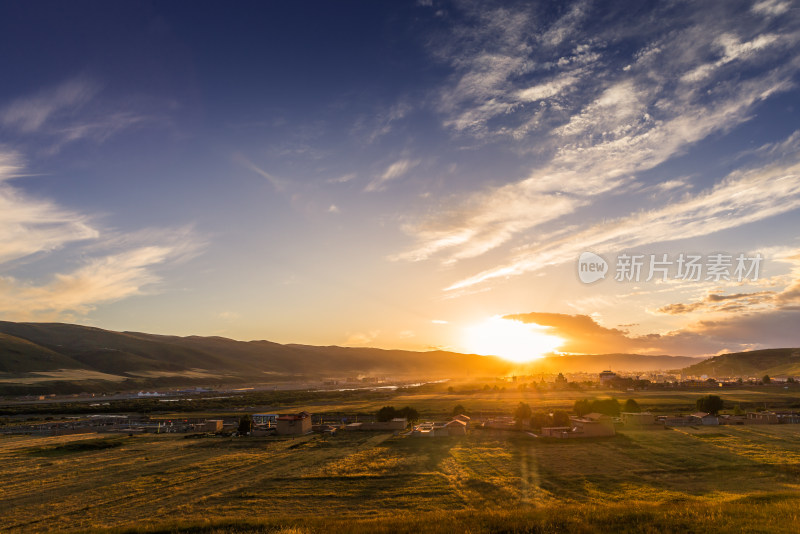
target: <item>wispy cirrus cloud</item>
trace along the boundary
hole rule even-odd
[[[15,128],[24,133],[33,133],[61,118],[69,117],[74,118],[76,112],[87,103],[100,91],[99,84],[80,77],[63,82],[55,87],[46,89],[33,96],[19,98],[13,101],[0,111],[0,121],[4,126]]]
[[[274,187],[276,191],[281,192],[286,189],[286,185],[283,180],[264,170],[256,165],[245,156],[238,152],[233,155],[234,162],[248,169],[264,178]]]
[[[89,217],[63,208],[50,201],[32,198],[6,182],[23,172],[22,158],[14,152],[0,152],[0,264],[11,261],[43,251],[57,249],[68,243],[98,238],[99,231],[91,224]]]
[[[736,171],[713,187],[694,195],[687,195],[675,202],[662,207],[598,223],[584,230],[539,246],[527,247],[506,263],[457,282],[447,289],[460,289],[496,278],[516,275],[575,260],[582,250],[594,250],[600,253],[615,251],[651,243],[679,240],[706,235],[755,222],[796,209],[800,202],[800,150],[779,163],[745,171]]]
[[[636,34],[636,21],[625,18],[579,33],[584,41],[565,53],[567,29],[591,23],[590,7],[579,2],[548,27],[537,28],[529,11],[485,10],[484,17],[508,22],[502,29],[489,25],[472,38],[456,37],[476,46],[448,49],[458,80],[447,90],[440,111],[445,117],[444,124],[460,133],[469,132],[476,136],[510,135],[522,146],[528,143],[550,159],[534,167],[525,179],[467,194],[450,202],[448,208],[403,225],[418,244],[393,258],[417,261],[440,255],[446,264],[481,255],[520,238],[530,238],[531,231],[544,224],[579,213],[605,195],[618,193],[623,187],[641,189],[640,175],[688,151],[711,134],[724,133],[749,120],[759,103],[794,87],[800,63],[796,50],[800,35],[795,17],[778,26],[768,24],[763,13],[741,13],[732,8],[723,15],[699,6],[689,14],[666,11],[645,34]],[[678,211],[693,221],[700,220],[690,212],[725,204],[723,191],[735,189],[740,177],[734,173],[710,195],[697,195],[697,204],[687,199],[637,215],[610,214],[611,219],[665,229],[665,235],[690,235],[679,216],[673,226],[658,218]],[[519,274],[551,262],[572,260],[563,243],[555,240],[542,251],[531,246],[499,266],[454,284],[448,289],[460,288],[501,276]],[[794,208],[789,202],[767,207],[765,198],[758,209],[734,208],[743,214],[739,225]],[[610,42],[635,37],[642,43],[627,59],[606,54]],[[589,240],[579,246],[626,241],[599,231],[579,234]],[[665,180],[662,191],[695,187],[686,177]],[[793,178],[784,178],[770,186],[789,193],[794,200]],[[725,226],[717,222],[694,225],[701,232],[713,232]],[[792,174],[796,170],[790,162],[783,170]],[[536,249],[535,262],[524,261]],[[750,172],[740,185],[755,179]],[[549,101],[532,106],[529,101]]]
[[[123,131],[145,123],[151,124],[164,122],[164,114],[143,113],[128,102],[118,103],[101,102],[102,85],[96,81],[85,77],[75,77],[52,87],[46,88],[33,95],[25,96],[16,99],[0,109],[0,126],[22,138],[32,136],[38,139],[46,139],[47,145],[44,152],[50,155],[59,152],[65,145],[86,139],[98,144]]]
[[[195,255],[203,247],[190,228],[150,230],[121,234],[102,229],[89,216],[62,207],[50,201],[33,198],[7,182],[24,173],[22,158],[14,152],[0,152],[0,317],[11,320],[58,320],[86,314],[100,304],[119,300],[144,293],[161,279],[156,270]],[[53,253],[68,247],[78,247],[82,259],[74,269],[44,275],[45,281],[20,278],[6,274],[16,261],[37,262],[36,254]]]
[[[373,179],[364,189],[365,192],[374,192],[382,190],[387,182],[394,180],[403,176],[420,163],[420,161],[405,158],[394,162],[387,167],[383,173]]]

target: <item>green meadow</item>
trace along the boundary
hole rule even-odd
[[[521,433],[476,430],[462,438],[413,438],[382,433],[352,432],[331,437],[307,436],[295,438],[185,438],[182,434],[123,436],[88,434],[57,437],[7,436],[0,439],[0,530],[10,532],[518,532],[795,532],[800,513],[800,425],[779,425],[623,431],[613,438],[590,440],[543,440]]]

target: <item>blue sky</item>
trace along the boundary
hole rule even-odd
[[[778,0],[743,2],[430,2],[136,2],[19,2],[0,5],[0,305],[0,319],[75,322],[113,329],[308,343],[467,350],[464,331],[490,317],[522,314],[570,341],[562,350],[697,354],[800,343],[796,327],[800,310],[800,90],[800,4]],[[757,280],[614,281],[618,255],[720,255],[764,257]],[[583,250],[598,253],[612,266],[606,279],[586,285],[577,278],[577,258]]]

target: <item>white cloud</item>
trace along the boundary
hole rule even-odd
[[[88,217],[62,208],[49,201],[30,198],[18,189],[4,183],[22,172],[21,158],[17,154],[8,152],[0,152],[0,264],[28,256],[37,252],[57,249],[68,243],[96,238],[100,234],[90,223]]]
[[[752,11],[756,13],[768,16],[777,16],[786,13],[792,7],[792,3],[788,1],[772,0],[763,0],[753,5]]]
[[[575,27],[585,20],[586,7],[582,2],[541,34],[529,30],[536,27],[528,13],[490,12],[486,15],[512,22],[507,28],[481,28],[471,39],[456,39],[462,49],[448,49],[458,82],[446,89],[440,111],[446,115],[445,124],[460,132],[471,132],[480,138],[490,133],[503,134],[535,147],[538,162],[525,179],[449,199],[446,209],[430,212],[402,227],[417,243],[392,259],[424,260],[440,253],[445,264],[481,255],[523,236],[533,241],[532,229],[576,213],[608,194],[651,189],[637,179],[645,172],[673,159],[714,133],[724,133],[750,119],[756,106],[777,93],[792,89],[800,64],[797,54],[785,55],[796,48],[799,36],[790,23],[767,34],[739,23],[738,15],[724,16],[701,9],[679,30],[666,21],[628,61],[597,55],[614,48],[602,42],[629,38],[637,26],[626,19],[594,36],[578,32],[586,43],[572,46],[572,53],[565,57],[553,43],[562,43],[567,35],[562,29]],[[694,187],[689,178],[664,179],[657,189],[675,194],[678,189]],[[493,277],[513,274],[520,264],[515,257],[491,272]],[[523,100],[559,98],[558,107],[520,105]],[[719,68],[734,61],[752,67],[745,75]],[[780,201],[753,216],[756,221],[774,209],[790,209]],[[624,70],[607,68],[612,60],[627,66]],[[709,70],[702,76],[696,75],[704,64]]]
[[[525,102],[531,102],[541,100],[555,96],[562,92],[566,88],[572,85],[578,81],[578,77],[574,75],[571,74],[558,78],[545,83],[536,85],[516,92],[518,100]]]
[[[164,263],[173,252],[169,247],[151,246],[91,260],[75,271],[65,274],[57,273],[49,283],[37,286],[9,277],[0,277],[0,313],[5,317],[19,320],[35,317],[39,314],[57,314],[67,312],[85,314],[92,310],[97,304],[114,301],[141,294],[144,286],[150,285],[160,280],[150,268]]]
[[[69,114],[89,101],[99,92],[99,86],[88,80],[77,78],[65,82],[51,89],[45,90],[34,96],[16,99],[0,111],[0,120],[4,126],[16,128],[25,133],[31,133],[39,130],[55,117],[60,114]]]
[[[383,173],[371,181],[364,189],[367,192],[373,192],[382,190],[384,186],[387,182],[398,178],[404,175],[414,167],[419,164],[419,160],[401,159],[388,166]]]
[[[601,254],[651,243],[691,238],[741,226],[796,209],[800,199],[800,152],[796,152],[791,160],[747,171],[736,171],[712,188],[693,196],[686,196],[678,201],[658,209],[640,212],[624,217],[597,224],[585,230],[553,242],[526,250],[507,263],[462,280],[450,286],[448,290],[459,289],[500,277],[516,275],[575,260],[582,250],[594,250]]]
[[[23,174],[24,168],[18,155],[0,151],[0,269],[8,269],[14,260],[37,261],[36,253],[51,252],[71,246],[79,246],[83,259],[80,266],[69,272],[50,273],[48,282],[41,283],[0,274],[0,317],[11,320],[54,320],[72,318],[72,314],[86,314],[100,304],[139,295],[160,280],[155,269],[192,257],[201,246],[189,228],[173,230],[147,230],[124,234],[104,232],[92,225],[88,216],[61,207],[49,201],[32,198],[6,183],[11,178]]]

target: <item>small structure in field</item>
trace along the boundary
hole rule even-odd
[[[453,419],[453,420],[445,424],[444,427],[446,430],[448,436],[465,436],[467,433],[467,423],[459,419]]]
[[[691,424],[700,425],[719,425],[719,419],[715,416],[711,414],[704,412],[697,412],[690,415],[689,418]]]
[[[281,415],[276,419],[277,427],[277,435],[301,435],[310,433],[312,430],[311,414],[303,411],[297,414],[287,414]]]

